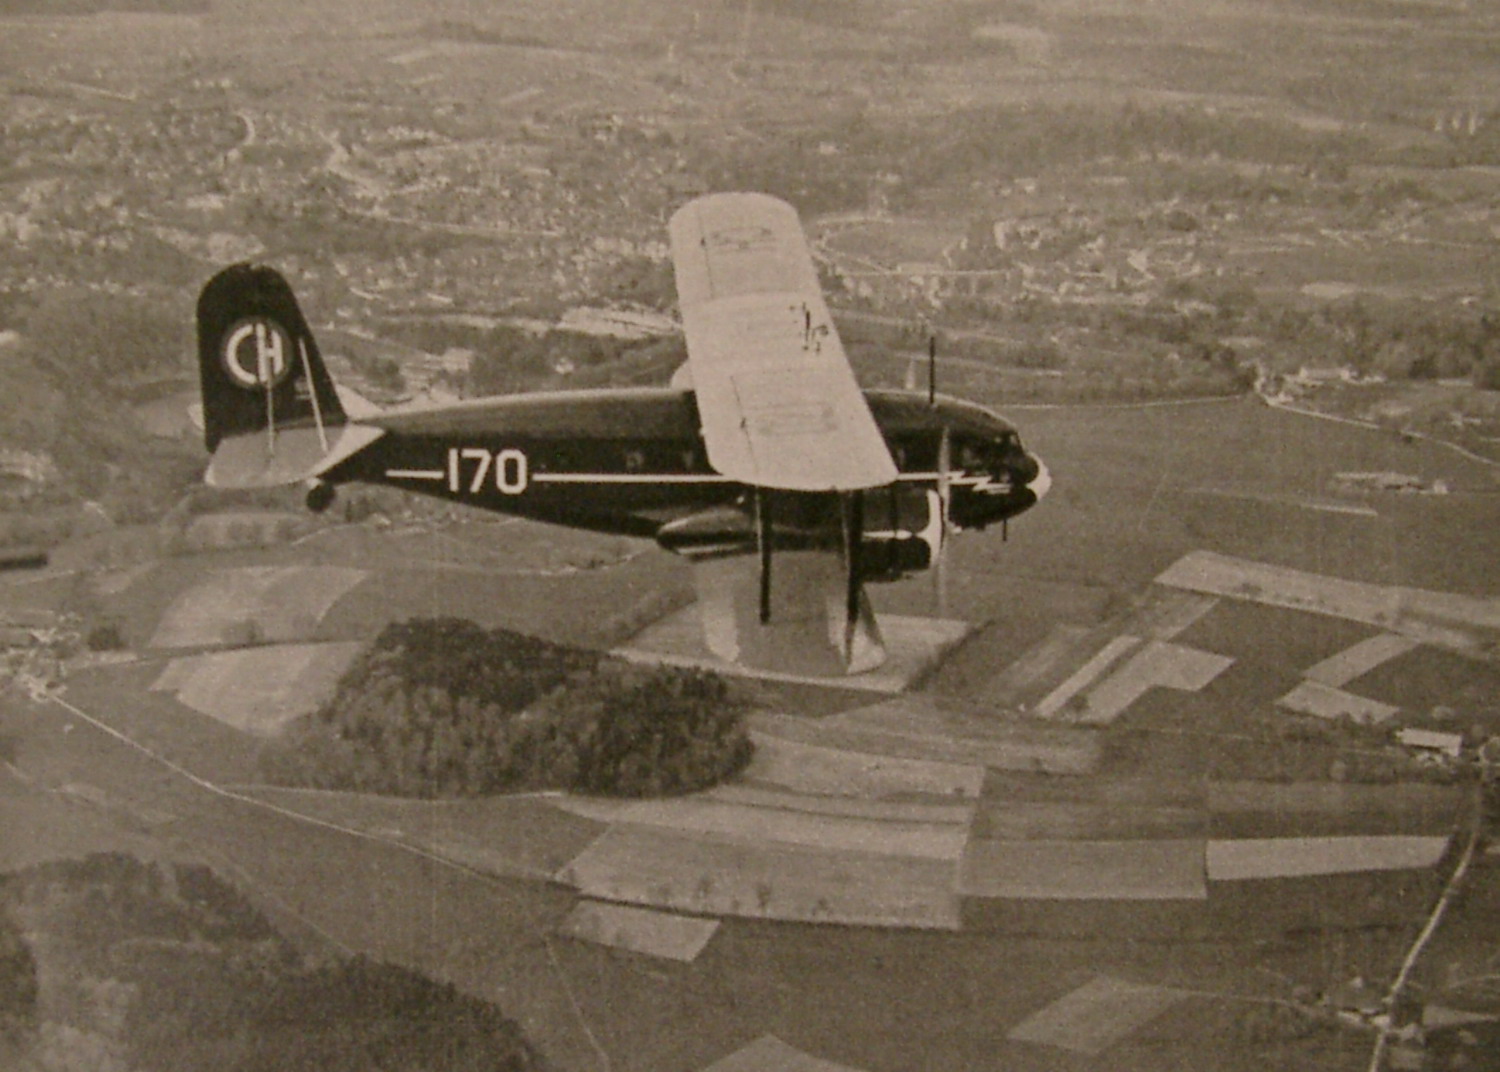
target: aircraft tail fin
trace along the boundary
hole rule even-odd
[[[325,428],[345,423],[346,415],[307,323],[287,282],[276,270],[265,266],[239,263],[220,271],[205,285],[197,305],[197,327],[206,448],[212,453],[223,439],[250,433],[271,435],[297,427]]]
[[[379,430],[349,424],[346,411],[291,288],[277,270],[241,262],[219,272],[205,285],[197,304],[197,327],[205,445],[214,456],[207,475],[208,483],[223,487],[264,487],[310,479],[379,437]]]

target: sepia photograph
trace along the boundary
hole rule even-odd
[[[67,1072],[1500,1072],[1500,0],[0,0],[0,1070]]]

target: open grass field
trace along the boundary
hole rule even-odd
[[[1101,976],[1039,1011],[1011,1031],[1008,1038],[1095,1056],[1162,1013],[1185,996],[1166,988],[1138,986]]]
[[[152,686],[152,690],[173,693],[181,703],[239,729],[267,736],[275,735],[293,718],[312,712],[328,700],[360,648],[357,642],[322,645],[279,644],[176,659],[171,662]]]
[[[562,933],[569,937],[656,957],[691,962],[711,938],[718,926],[717,920],[690,917],[614,904],[584,901],[580,903],[565,923]]]

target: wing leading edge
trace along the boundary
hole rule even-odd
[[[708,461],[719,473],[757,487],[807,491],[851,491],[889,485],[898,471],[849,365],[819,287],[816,272],[794,208],[763,194],[729,193],[698,198],[676,211],[669,224],[679,302]]]

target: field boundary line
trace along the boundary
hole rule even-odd
[[[201,789],[221,798],[247,804],[295,820],[361,839],[402,849],[433,862],[478,875],[486,874],[473,868],[458,864],[435,853],[399,840],[375,834],[304,813],[218,785],[196,774],[59,696],[49,695],[47,699],[146,756]],[[550,873],[517,863],[517,870],[521,875],[550,881]]]
[[[414,845],[312,816],[221,787],[203,778],[59,696],[49,694],[46,699],[149,758],[201,789],[215,796],[249,805],[289,819],[409,853],[443,867],[484,880],[494,881],[494,877],[476,868],[461,864]],[[579,1027],[597,1056],[604,1072],[613,1072],[613,1062],[584,1016],[576,994],[545,930],[533,920],[529,924],[540,940],[557,979],[573,1011]],[[529,866],[517,865],[517,873],[525,877],[535,877],[552,885],[553,880],[550,874]]]
[[[211,846],[189,842],[177,836],[162,838],[169,842],[189,845],[191,851],[211,858],[262,897],[275,904],[277,912],[284,913],[348,956],[355,956],[357,951],[336,937],[299,911],[286,900],[229,857]],[[69,804],[75,804],[104,813],[119,821],[123,817],[126,822],[137,825],[141,822],[140,817],[128,809],[89,799],[74,793],[67,792],[65,788],[41,783],[7,760],[0,758],[0,765],[28,787]]]
[[[1394,1013],[1418,961],[1429,942],[1439,927],[1449,905],[1461,892],[1470,867],[1485,832],[1485,803],[1482,785],[1476,784],[1469,834],[1464,850],[1426,922],[1408,951],[1383,1002],[1388,1019],[1379,1029],[1368,1067],[1368,1072],[1381,1072],[1394,1028]]]
[[[1123,402],[1020,403],[1007,404],[1003,407],[1007,412],[1013,410],[1037,411],[1044,410],[1078,410],[1087,409],[1126,410],[1228,403],[1251,397],[1252,392],[1237,392],[1229,394]]]
[[[1376,431],[1389,431],[1388,427],[1371,421],[1328,413],[1276,400],[1258,391],[1254,394],[1268,407],[1279,411],[1334,423]],[[1418,431],[1399,431],[1403,437],[1415,439],[1453,451],[1466,458],[1492,468],[1500,468],[1500,460],[1483,456],[1449,440]]]

